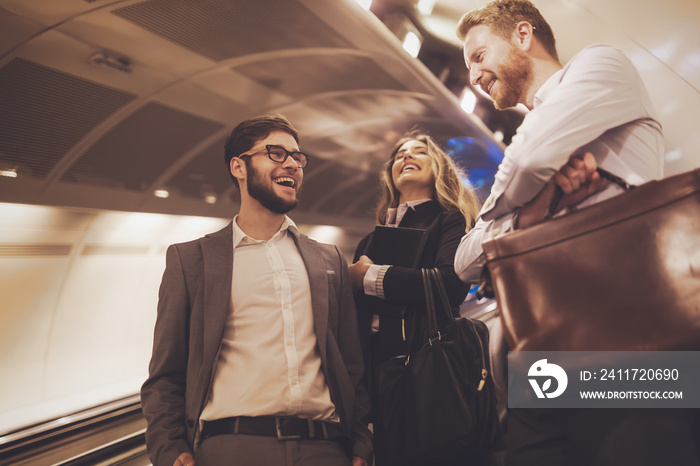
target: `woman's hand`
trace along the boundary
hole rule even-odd
[[[369,268],[369,266],[373,264],[372,260],[366,255],[362,255],[355,264],[349,265],[349,269],[353,288],[356,292],[364,289],[363,281],[366,273]]]

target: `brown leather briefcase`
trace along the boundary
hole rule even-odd
[[[693,171],[644,184],[620,195],[602,202],[490,241],[483,244],[492,286],[501,311],[505,336],[512,350],[596,351],[601,350],[700,350],[700,168]]]

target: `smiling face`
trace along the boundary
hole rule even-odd
[[[504,109],[513,107],[519,103],[525,103],[525,97],[533,79],[533,66],[527,54],[515,45],[495,33],[487,25],[479,25],[470,29],[465,38],[464,45],[464,55],[465,63],[470,71],[470,82],[475,86],[480,86],[493,100],[497,109]]]
[[[400,194],[400,202],[405,202],[408,200],[416,200],[424,198],[429,198],[433,195],[435,181],[432,166],[432,159],[428,152],[428,148],[426,144],[417,140],[409,140],[399,148],[394,157],[391,169],[391,174],[393,183]]]
[[[269,144],[283,147],[288,151],[300,151],[296,141],[290,134],[282,131],[272,133],[264,139],[258,142],[246,153],[256,155],[248,155],[243,158],[246,169],[246,176],[244,182],[247,194],[265,208],[277,214],[284,214],[296,207],[303,178],[303,171],[290,156],[282,164],[269,159],[265,146]]]

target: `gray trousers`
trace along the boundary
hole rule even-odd
[[[211,437],[201,442],[195,453],[195,462],[197,466],[351,466],[351,461],[340,444],[334,441],[313,439],[287,440],[279,440],[275,437],[267,436],[236,434],[225,434]]]

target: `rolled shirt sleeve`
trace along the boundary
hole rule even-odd
[[[555,74],[539,89],[535,97],[533,110],[527,114],[511,143],[506,149],[489,197],[482,208],[481,217],[485,220],[493,220],[525,204],[534,198],[548,180],[575,154],[590,151],[595,156],[599,166],[614,173],[633,184],[660,177],[662,172],[663,138],[646,89],[636,68],[620,50],[604,45],[595,45],[586,48]]]
[[[482,243],[486,241],[506,234],[514,230],[515,218],[515,214],[511,213],[502,216],[494,220],[486,221],[480,218],[474,227],[465,235],[462,238],[456,252],[454,265],[456,273],[463,282],[468,283],[475,283],[479,280],[482,268],[485,263],[485,255],[483,254]]]

